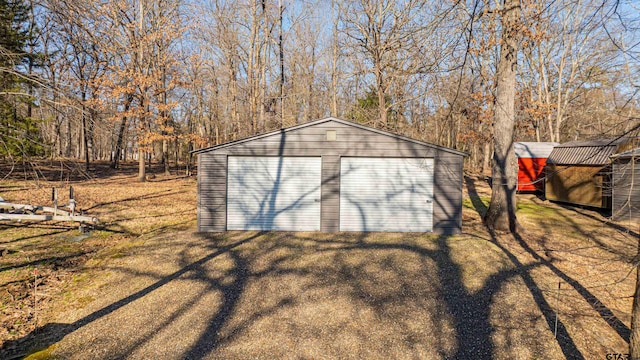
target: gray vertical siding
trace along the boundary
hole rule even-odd
[[[204,153],[199,155],[198,182],[198,204],[199,208],[198,213],[199,218],[198,221],[199,230],[207,232],[218,232],[226,230],[226,191],[227,169],[227,154],[220,154]]]
[[[463,170],[463,157],[455,154],[441,152],[435,157],[434,172],[434,204],[433,233],[450,234],[460,233],[462,229],[462,192]]]
[[[322,160],[321,211],[321,231],[326,232],[337,232],[339,229],[339,203],[340,181],[340,157],[336,155],[323,155]]]
[[[198,183],[198,229],[203,232],[226,231],[226,157],[230,155],[253,156],[322,156],[321,221],[321,230],[327,232],[339,231],[340,157],[345,156],[372,157],[409,157],[434,159],[434,200],[433,229],[434,233],[452,234],[461,232],[462,188],[463,155],[420,143],[330,120],[325,122],[285,132],[280,131],[271,135],[206,151],[199,154]],[[326,141],[326,130],[337,130],[337,141]]]
[[[617,160],[613,163],[612,172],[612,216],[614,220],[621,221],[629,221],[636,222],[640,221],[640,159],[636,159],[634,164],[631,158]]]

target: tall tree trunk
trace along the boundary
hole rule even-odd
[[[280,124],[281,128],[285,127],[284,99],[284,85],[285,81],[284,64],[283,34],[283,17],[284,9],[283,5],[282,0],[279,0],[279,34],[278,43],[279,49],[280,71],[280,84],[279,82],[280,90],[280,111],[281,115]]]
[[[119,161],[122,154],[122,147],[124,139],[124,135],[126,130],[127,124],[127,117],[123,116],[120,126],[116,143],[115,153],[112,161],[111,168],[117,169],[119,166]],[[129,94],[124,104],[124,112],[125,114],[129,111],[132,100],[133,102],[133,97]]]
[[[636,268],[636,283],[635,290],[633,298],[632,310],[631,327],[631,333],[629,345],[629,351],[630,355],[629,359],[640,359],[640,263],[637,263]],[[636,258],[636,262],[638,262],[637,258],[640,256],[640,250]],[[640,249],[640,243],[639,245],[639,251]]]
[[[503,31],[500,52],[500,56],[496,75],[497,87],[494,125],[494,159],[492,172],[493,176],[491,202],[484,219],[485,224],[489,229],[513,232],[517,231],[516,204],[517,168],[517,162],[513,148],[515,117],[516,74],[517,66],[518,41],[517,36],[521,22],[520,18],[521,8],[520,0],[504,0],[502,12],[502,25]]]
[[[334,117],[338,117],[338,59],[339,55],[338,44],[338,38],[339,24],[338,13],[336,7],[335,1],[332,1],[332,9],[334,21],[333,24],[333,37],[332,52],[331,75],[331,111],[330,115]]]
[[[140,124],[139,122],[138,149],[138,165],[139,167],[138,182],[146,182],[145,152],[142,148],[142,138],[145,134],[146,126],[146,108],[147,105],[145,99],[147,87],[146,85],[141,87],[140,96],[140,109],[143,113],[139,118]],[[139,15],[138,23],[140,40],[142,39],[144,27],[144,5],[143,1],[139,1],[138,15]],[[140,69],[140,76],[145,73],[143,66],[144,54],[144,48],[140,42],[138,52],[138,65]]]
[[[67,123],[66,130],[66,141],[65,145],[64,156],[67,158],[71,157],[71,153],[72,149],[71,150],[72,142],[72,141],[71,121],[69,117],[66,117],[66,125]]]
[[[169,142],[167,138],[163,138],[162,143],[162,157],[163,171],[164,175],[170,175],[169,153]],[[167,133],[163,135],[167,136]]]
[[[385,90],[383,81],[382,76],[382,71],[377,69],[377,93],[379,110],[381,123],[382,123],[383,129],[388,130],[387,128],[388,122],[386,105]]]
[[[87,152],[91,160],[96,161],[97,152],[95,144],[94,133],[95,125],[97,117],[96,110],[89,108],[89,121],[87,125],[87,135],[86,133],[87,141]]]
[[[258,105],[259,109],[259,128],[258,132],[262,132],[266,129],[265,106],[267,102],[266,95],[267,81],[266,77],[267,71],[267,67],[269,64],[269,59],[271,39],[271,27],[269,23],[268,13],[266,9],[266,0],[261,0],[264,31],[264,36],[262,48],[263,51],[258,51],[259,61],[260,64],[259,91]]]
[[[236,67],[235,63],[231,60],[229,64],[230,76],[231,76],[230,81],[231,83],[230,90],[232,101],[231,107],[232,107],[231,119],[231,123],[230,130],[225,139],[227,141],[230,139],[236,140],[233,130],[237,125],[240,121],[238,91],[238,83]]]
[[[53,153],[52,156],[61,156],[62,154],[62,148],[61,129],[61,125],[59,121],[59,116],[56,111],[55,120],[55,142],[54,140],[55,147],[54,155]]]
[[[90,163],[89,153],[88,134],[87,123],[86,119],[87,117],[85,113],[86,110],[83,105],[82,126],[82,132],[83,150],[85,162],[85,169],[89,171]]]
[[[162,159],[163,169],[164,175],[170,175],[169,152],[169,141],[168,139],[169,133],[168,129],[169,125],[169,115],[167,110],[165,110],[167,106],[167,84],[166,69],[162,68],[162,81],[163,91],[161,95],[161,102],[164,106],[160,114],[164,128],[161,133],[162,133]]]
[[[87,126],[87,109],[85,105],[86,101],[86,92],[82,91],[82,112],[81,116],[82,120],[82,138],[83,152],[85,160],[85,168],[88,172],[90,166],[89,149],[88,139],[89,135],[88,134],[89,132]]]
[[[141,145],[139,145],[138,154],[138,164],[139,168],[138,179],[139,182],[145,182],[146,180],[146,169],[145,156],[146,154],[144,150],[142,150]]]
[[[489,169],[491,157],[491,145],[489,142],[485,142],[483,146],[483,157],[482,162],[481,173],[484,175],[487,170]]]
[[[138,179],[139,182],[146,182],[146,165],[145,160],[146,151],[143,150],[143,137],[146,133],[147,129],[146,122],[146,115],[139,116],[140,126],[138,138],[138,164],[139,168]],[[146,103],[143,95],[143,99],[141,101],[141,109],[147,110],[146,107]],[[149,145],[152,152],[152,143],[145,145]]]
[[[251,119],[251,135],[254,135],[258,133],[258,128],[257,105],[259,93],[256,78],[257,57],[259,58],[260,51],[258,43],[259,22],[258,19],[258,6],[257,2],[253,2],[252,7],[252,23],[250,33],[250,50],[248,55],[247,70],[247,79],[249,90],[249,115]]]

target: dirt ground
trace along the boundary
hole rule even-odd
[[[527,195],[519,195],[519,219],[525,231],[519,236],[489,234],[479,220],[489,200],[489,187],[481,179],[466,176],[463,206],[463,234],[447,237],[429,234],[345,233],[230,232],[225,234],[195,234],[195,178],[159,176],[146,183],[137,183],[133,172],[115,172],[87,178],[60,177],[53,166],[36,181],[22,174],[5,179],[0,186],[0,195],[9,201],[48,204],[52,185],[64,188],[73,185],[80,208],[101,220],[100,226],[81,241],[75,224],[53,223],[31,224],[0,224],[0,326],[1,358],[62,358],[66,359],[123,358],[412,358],[435,359],[604,359],[610,353],[627,353],[634,273],[627,263],[637,249],[637,230],[609,222],[596,211],[564,207]]]

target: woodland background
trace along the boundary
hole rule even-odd
[[[497,63],[501,38],[500,2],[476,0],[459,1],[393,0],[271,0],[250,1],[134,0],[95,1],[75,0],[0,0],[0,157],[7,161],[23,161],[38,157],[83,159],[88,169],[95,160],[109,160],[115,168],[121,160],[147,159],[164,164],[165,172],[173,164],[189,162],[191,150],[329,116],[335,116],[468,152],[467,168],[473,171],[489,171],[492,151],[492,127]],[[516,141],[565,141],[625,135],[638,127],[640,108],[640,4],[634,1],[572,0],[526,1],[522,1],[516,94]]]

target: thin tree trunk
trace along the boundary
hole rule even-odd
[[[111,167],[115,169],[119,168],[119,160],[121,156],[122,152],[122,148],[124,137],[125,132],[127,124],[127,117],[123,116],[120,126],[116,143],[115,154],[112,160]],[[129,94],[124,105],[124,113],[127,113],[129,111],[132,100],[133,102],[133,97]]]
[[[61,156],[61,139],[60,135],[61,131],[60,124],[58,123],[57,114],[56,116],[54,130],[54,137],[55,135],[54,142],[54,151],[52,154],[52,159],[56,156]]]
[[[633,299],[631,319],[631,333],[629,345],[629,351],[630,355],[629,359],[640,359],[640,262],[636,266],[636,284]],[[640,249],[640,243],[639,246]],[[640,250],[639,253],[640,256]]]
[[[86,92],[83,91],[81,95],[82,97],[82,112],[81,116],[82,120],[82,138],[83,152],[85,160],[85,169],[88,170],[90,166],[89,149],[88,131],[87,124],[87,109],[85,105],[86,101]]]
[[[146,154],[139,144],[138,155],[138,165],[139,169],[138,180],[140,182],[145,182],[146,180],[146,171],[145,154]]]
[[[491,157],[491,146],[490,142],[485,142],[483,148],[483,159],[482,164],[481,171],[483,175],[489,170]]]
[[[259,122],[258,120],[259,127],[258,132],[262,132],[266,128],[265,105],[267,103],[266,96],[266,89],[267,85],[266,76],[267,66],[269,61],[269,57],[271,40],[271,27],[269,23],[268,14],[266,8],[266,0],[262,0],[262,11],[264,26],[264,39],[263,52],[258,51],[258,56],[262,58],[260,62],[260,76],[258,84],[260,88],[258,102],[257,102],[259,109]]]
[[[230,67],[230,71],[231,79],[230,77],[231,84],[230,89],[232,101],[231,128],[230,134],[227,134],[226,140],[228,141],[233,135],[233,129],[239,122],[240,116],[239,112],[238,85],[237,74],[235,64],[232,60],[229,65]],[[233,139],[235,140],[235,136]]]
[[[251,119],[252,130],[251,135],[257,134],[258,130],[257,105],[258,91],[256,83],[256,66],[258,55],[260,52],[257,43],[259,21],[258,23],[258,9],[257,2],[254,1],[252,11],[252,23],[250,35],[250,49],[248,59],[247,72],[248,70],[247,78],[249,90],[249,115]]]
[[[141,139],[145,133],[146,127],[146,115],[142,114],[139,118],[140,124],[138,139],[138,163],[139,167],[138,182],[146,182],[145,153],[142,148]],[[142,39],[144,27],[144,3],[140,0],[138,9],[139,13],[139,24],[138,22],[140,41]],[[140,69],[141,76],[144,72],[143,68],[144,48],[140,42],[138,52],[138,65]],[[144,113],[146,110],[146,102],[145,100],[146,86],[143,85],[140,96],[140,110]]]
[[[95,110],[91,109],[88,109],[89,113],[89,121],[87,125],[87,135],[86,133],[87,141],[87,152],[90,159],[94,161],[96,160],[97,152],[95,144],[94,134],[95,124],[97,116]]]
[[[632,360],[640,359],[640,263],[638,259],[640,259],[640,238],[638,241],[635,261],[636,280],[631,313],[631,327],[630,325],[631,332],[629,344],[629,359],[634,359]],[[634,180],[632,175],[631,180],[631,187],[634,188]],[[631,159],[632,166],[635,165],[635,159]],[[630,173],[634,174],[634,169],[632,168]]]
[[[83,105],[82,125],[82,129],[83,137],[82,135],[83,145],[83,150],[85,161],[85,169],[89,171],[90,163],[89,153],[88,138],[88,134],[85,111],[87,111],[86,110]]]
[[[500,57],[497,69],[497,88],[494,127],[494,153],[492,189],[492,195],[490,205],[485,216],[484,221],[488,228],[492,230],[508,231],[513,232],[517,231],[516,204],[517,168],[517,162],[513,148],[514,133],[516,77],[518,45],[517,33],[520,22],[520,0],[505,0],[502,16],[503,33],[500,51]]]
[[[143,150],[142,139],[147,129],[146,122],[146,117],[147,116],[143,115],[139,117],[140,125],[138,140],[138,164],[139,168],[138,181],[141,182],[146,182],[146,167],[145,156],[147,152]],[[141,110],[146,111],[147,110],[144,98],[141,101]],[[151,152],[153,143],[148,144],[151,148]]]
[[[384,129],[387,130],[388,121],[387,116],[386,102],[384,88],[381,71],[378,71],[377,86],[377,93],[380,116],[381,123]]]
[[[284,60],[283,37],[283,17],[284,9],[282,1],[283,0],[279,0],[279,36],[278,43],[279,49],[280,71],[280,109],[281,117],[280,121],[281,128],[285,128],[284,98],[284,86],[285,82],[284,65]]]
[[[66,137],[66,141],[64,155],[67,158],[71,157],[71,150],[72,138],[71,125],[71,121],[69,117],[66,117],[67,126]]]
[[[331,116],[336,117],[338,116],[338,73],[338,58],[339,54],[338,45],[338,17],[336,9],[335,1],[332,1],[332,9],[334,21],[333,26],[333,43],[332,50],[331,85],[331,94],[332,98],[331,105]]]
[[[170,175],[169,154],[169,146],[168,133],[167,129],[169,125],[169,116],[167,111],[165,110],[167,105],[167,95],[166,90],[167,86],[166,71],[163,67],[162,73],[162,77],[163,91],[161,95],[161,101],[164,107],[160,114],[161,116],[164,128],[162,131],[162,159],[163,169],[164,175]]]

